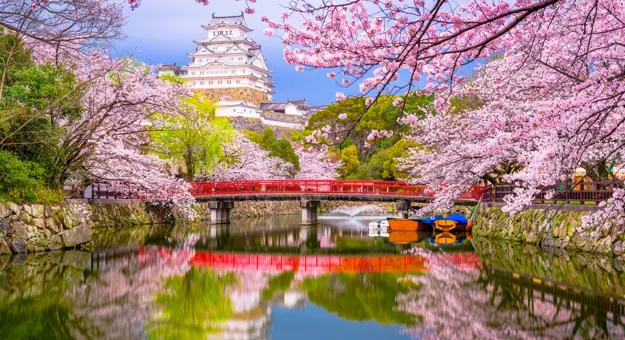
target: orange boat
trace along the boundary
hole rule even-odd
[[[435,229],[443,232],[458,231],[468,232],[472,230],[472,225],[473,227],[472,221],[465,218],[458,218],[452,219],[447,218],[443,219],[439,219],[434,221]],[[461,217],[461,215],[457,215]]]
[[[402,245],[420,241],[426,239],[430,238],[432,233],[430,232],[425,232],[403,231],[391,231],[388,241],[392,243],[398,244]]]
[[[387,220],[389,225],[388,228],[393,231],[410,231],[414,232],[421,231],[432,231],[432,225],[430,224],[424,223],[417,220],[397,218],[389,218]]]
[[[436,233],[435,235],[435,239],[434,240],[436,244],[453,244],[458,242],[458,238],[457,235],[455,235],[449,232],[444,232],[440,233]]]

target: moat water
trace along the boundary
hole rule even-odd
[[[625,305],[625,263],[611,258],[578,253],[547,252],[535,247],[476,239],[469,234],[434,234],[370,236],[367,224],[372,218],[324,218],[315,226],[300,226],[298,215],[240,220],[228,226],[217,227],[206,225],[123,229],[117,228],[99,234],[94,253],[67,251],[0,258],[0,339],[56,339],[79,338],[112,339],[201,339],[418,339],[623,338]]]

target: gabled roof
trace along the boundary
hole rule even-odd
[[[238,26],[248,31],[252,31],[247,27],[244,16],[242,11],[240,15],[230,16],[216,16],[213,12],[211,23],[207,26],[201,26],[205,29],[207,29],[223,25],[228,26]]]
[[[182,68],[174,63],[175,64],[163,64],[159,67],[158,71],[161,72],[170,71],[176,75],[180,75],[185,72],[184,71]]]
[[[303,99],[301,100],[291,100],[287,102],[294,104],[299,108],[300,107],[310,107],[306,101],[307,100]]]
[[[305,98],[301,100],[290,100],[286,102],[276,103],[261,103],[260,106],[261,110],[270,111],[284,111],[286,107],[290,104],[295,106],[301,110],[305,110],[314,109],[306,102]]]

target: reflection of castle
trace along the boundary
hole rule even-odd
[[[252,31],[247,25],[243,13],[233,16],[212,16],[210,24],[201,27],[207,32],[206,38],[194,41],[197,46],[195,52],[188,54],[191,59],[189,64],[181,67],[174,64],[164,65],[159,69],[159,74],[173,73],[182,77],[187,85],[193,92],[200,93],[212,102],[216,103],[216,116],[241,117],[260,120],[264,124],[284,128],[302,128],[307,118],[320,109],[309,105],[305,100],[296,100],[283,103],[271,103],[274,84],[270,79],[271,75],[260,45],[247,36]]]

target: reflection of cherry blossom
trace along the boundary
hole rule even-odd
[[[419,286],[409,293],[398,296],[397,300],[400,309],[423,317],[422,321],[413,326],[406,327],[402,330],[416,339],[466,338],[495,339],[509,338],[518,339],[541,338],[551,339],[564,337],[574,333],[575,318],[583,313],[574,310],[575,304],[558,303],[548,298],[543,300],[538,292],[527,295],[528,290],[524,288],[514,291],[510,288],[496,283],[497,277],[489,278],[486,270],[455,265],[449,258],[435,256],[420,249],[420,255],[428,257],[430,263],[428,275],[409,275],[400,279]],[[622,327],[608,324],[609,337],[622,337],[624,333]],[[591,337],[605,337],[600,325],[590,328]],[[504,307],[511,301],[520,305]]]

